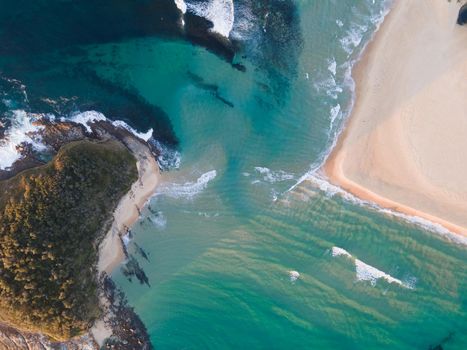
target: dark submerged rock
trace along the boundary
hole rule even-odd
[[[136,278],[140,283],[141,284],[146,284],[149,288],[150,286],[149,280],[148,278],[144,271],[141,267],[138,262],[133,256],[129,256],[129,258],[127,262],[123,267],[122,265],[122,272],[125,277],[131,282],[132,282],[133,277],[137,277]]]
[[[112,328],[113,335],[109,338],[105,340],[101,350],[109,349],[118,350],[136,349],[149,350],[153,349],[146,327],[137,315],[132,307],[130,307],[124,294],[120,289],[118,289],[112,279],[104,273],[101,278],[101,284],[104,298],[108,301],[108,306],[107,314],[109,317],[106,321],[108,325]]]
[[[460,8],[457,20],[457,24],[462,25],[466,23],[467,21],[467,4],[465,4]]]

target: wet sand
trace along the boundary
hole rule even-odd
[[[357,89],[355,106],[337,145],[324,165],[324,172],[332,182],[360,198],[374,202],[381,206],[410,215],[420,217],[441,225],[453,232],[467,236],[467,97],[467,26],[457,26],[456,21],[460,5],[456,1],[424,0],[395,0],[393,7],[353,71]]]
[[[154,193],[159,182],[160,176],[160,171],[157,163],[147,146],[133,139],[128,138],[124,141],[137,159],[138,179],[132,186],[131,190],[121,199],[114,213],[114,219],[111,227],[100,246],[99,255],[99,259],[97,267],[99,276],[104,272],[110,275],[115,268],[124,261],[125,257],[122,245],[121,237],[138,219],[140,215],[140,211]],[[98,320],[90,331],[99,345],[101,345],[105,339],[112,335],[112,330],[107,326],[103,320]],[[101,302],[105,305],[106,301],[101,299]]]

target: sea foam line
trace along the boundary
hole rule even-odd
[[[342,248],[334,246],[331,250],[331,255],[334,257],[342,256],[346,258],[350,259],[354,262],[356,270],[356,279],[359,281],[369,281],[372,286],[375,286],[379,279],[383,279],[390,283],[393,283],[409,289],[415,289],[414,281],[408,282],[404,282],[362,261],[358,259],[353,257],[349,252]]]
[[[263,180],[272,184],[278,182],[286,181],[288,180],[292,180],[295,178],[293,174],[289,173],[286,172],[282,170],[274,171],[266,167],[255,167],[254,169],[257,173],[263,177]],[[259,182],[258,180],[255,180],[254,183]],[[248,176],[250,175],[249,173]]]
[[[387,0],[382,10],[370,20],[376,27],[371,37],[362,47],[353,59],[350,54],[349,57],[352,59],[344,64],[344,78],[343,85],[350,90],[352,95],[348,106],[343,110],[341,105],[337,104],[330,108],[330,126],[328,136],[331,141],[330,145],[320,155],[316,161],[310,165],[310,169],[302,176],[298,180],[295,184],[288,189],[285,193],[292,191],[298,186],[310,178],[314,177],[317,172],[321,169],[337,144],[338,139],[345,128],[345,121],[350,115],[354,107],[356,97],[355,90],[355,82],[352,76],[352,72],[355,65],[361,58],[366,47],[373,39],[390,10],[393,0]],[[335,83],[334,62],[335,58],[328,61],[328,69],[332,74],[328,79],[323,82],[318,82],[314,83],[315,88],[319,91],[323,85],[328,88],[326,94],[335,99],[337,98],[336,93],[342,92],[340,87]],[[356,35],[352,31],[346,35]],[[334,132],[334,127],[337,123],[337,128]],[[359,33],[362,36],[366,33]],[[360,38],[359,43],[362,42]]]
[[[393,216],[415,225],[426,230],[442,235],[450,241],[462,245],[467,245],[467,238],[452,232],[440,225],[420,217],[407,215],[402,213],[380,207],[375,203],[359,199],[341,188],[330,183],[328,180],[318,173],[323,166],[335,147],[340,136],[345,127],[345,118],[335,132],[329,135],[331,142],[330,146],[322,153],[314,163],[310,165],[310,169],[303,175],[299,178],[297,182],[284,192],[283,195],[294,190],[299,186],[306,181],[313,183],[322,191],[331,196],[338,194],[346,200],[353,203],[372,209],[384,214]],[[334,123],[339,120],[339,117],[348,118],[350,115],[355,103],[355,82],[352,77],[352,71],[354,66],[360,59],[365,49],[374,37],[390,10],[391,5],[393,1],[390,0],[381,12],[371,20],[376,26],[371,38],[364,44],[355,59],[352,59],[346,67],[344,82],[350,89],[352,96],[349,106],[344,114],[339,104],[331,108],[330,112],[331,118],[330,125],[331,123],[330,131],[332,131]],[[355,35],[354,31],[347,35]],[[352,42],[356,43],[357,39]]]
[[[91,124],[100,121],[107,121],[113,123],[111,124],[118,128],[124,129],[130,132],[135,136],[146,142],[151,138],[153,133],[153,129],[151,128],[145,133],[141,133],[129,126],[128,124],[121,120],[111,121],[107,118],[101,113],[96,111],[87,111],[73,114],[70,118],[66,118],[62,117],[61,122],[70,121],[83,125],[88,133],[92,132]]]
[[[363,200],[358,198],[341,188],[330,183],[328,180],[318,173],[323,166],[337,144],[338,139],[345,128],[345,119],[344,120],[334,134],[330,134],[331,144],[310,167],[310,170],[300,177],[296,183],[288,189],[285,193],[292,191],[304,182],[308,181],[314,184],[322,191],[331,196],[338,194],[347,201],[375,210],[381,213],[395,217],[434,233],[439,234],[451,242],[467,246],[467,237],[452,232],[441,225],[417,216],[412,216],[388,209],[379,206],[375,203]],[[390,10],[393,0],[388,0],[385,7],[379,14],[371,19],[376,26],[371,38],[362,47],[355,59],[351,60],[345,71],[345,85],[349,86],[352,93],[352,97],[348,108],[344,114],[339,105],[331,108],[331,128],[340,115],[343,119],[349,117],[354,107],[356,95],[355,94],[355,82],[352,76],[352,70],[355,65],[361,58],[366,47],[373,39]],[[347,35],[355,35],[354,29]],[[350,42],[356,43],[357,39]]]
[[[36,125],[33,123],[45,117],[52,122],[56,119],[52,114],[48,115],[29,113],[24,110],[11,110],[11,115],[12,125],[5,132],[4,138],[0,140],[0,169],[3,170],[10,168],[14,163],[22,158],[20,146],[24,144],[31,146],[33,150],[41,152],[48,148],[42,143],[42,139],[38,133],[45,127],[41,125]],[[95,111],[86,111],[84,112],[76,113],[67,118],[63,117],[59,120],[63,122],[68,121],[83,125],[88,133],[92,132],[91,124],[100,121],[104,121],[111,122],[115,127],[126,129],[135,136],[146,142],[152,137],[153,129],[149,129],[146,133],[141,133],[137,131],[124,122],[119,120],[115,121],[111,121],[105,117],[102,113]]]
[[[165,195],[172,198],[179,198],[192,199],[206,188],[209,182],[216,178],[217,174],[217,170],[212,170],[203,174],[194,182],[190,181],[183,184],[179,184],[175,183],[164,186],[160,186],[155,195]]]
[[[391,216],[402,220],[423,229],[437,234],[442,236],[450,242],[462,245],[467,246],[467,237],[452,232],[443,226],[418,216],[413,216],[385,208],[380,207],[377,203],[364,200],[357,197],[338,186],[330,183],[327,179],[317,174],[309,174],[306,179],[301,182],[307,181],[314,185],[325,194],[329,197],[332,197],[338,195],[348,202],[373,210],[382,214]]]

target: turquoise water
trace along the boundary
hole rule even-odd
[[[165,173],[158,193],[150,204],[160,212],[157,216],[149,212],[133,229],[136,242],[150,253],[150,262],[139,259],[150,280],[151,288],[128,282],[119,270],[113,275],[147,326],[157,349],[382,349],[427,349],[441,343],[444,349],[465,349],[467,345],[467,283],[465,247],[451,243],[437,234],[334,196],[307,181],[287,192],[303,175],[321,162],[352,103],[352,85],[348,75],[349,62],[355,59],[376,28],[371,19],[384,8],[384,4],[364,1],[302,1],[298,4],[303,42],[294,70],[284,70],[288,86],[283,88],[267,70],[255,68],[255,62],[246,60],[247,73],[239,72],[209,52],[185,43],[151,39],[98,48],[100,59],[121,63],[119,75],[102,67],[102,74],[124,81],[137,89],[146,99],[159,105],[170,115],[175,131],[181,142],[181,163],[179,170]],[[341,247],[360,260],[400,280],[403,285],[379,279],[374,283],[357,279],[354,261],[343,256],[332,257],[332,247]],[[232,109],[191,79],[186,72],[201,76],[205,83],[219,86],[218,94],[235,105]],[[332,111],[339,103],[340,111],[332,124]],[[293,282],[289,271],[297,271],[300,277]]]
[[[151,287],[128,281],[118,268],[112,275],[146,325],[156,349],[427,349],[442,344],[443,349],[467,349],[467,254],[464,246],[452,242],[439,234],[333,194],[332,188],[324,182],[305,180],[307,174],[314,178],[352,106],[353,85],[349,70],[374,32],[388,4],[382,1],[362,0],[296,0],[298,30],[278,38],[280,45],[267,49],[258,42],[255,31],[246,26],[242,32],[243,51],[235,58],[248,68],[243,74],[224,60],[202,48],[183,41],[149,37],[83,47],[87,61],[72,53],[65,61],[92,67],[100,77],[126,87],[165,112],[179,141],[180,167],[163,174],[162,182],[150,205],[157,215],[146,209],[142,218],[133,228],[135,242],[149,253],[149,261],[137,256],[133,242],[129,246],[148,275]],[[352,256],[338,255],[336,247],[342,248]],[[71,89],[65,80],[58,90]],[[77,80],[77,89],[87,90]],[[386,278],[378,278],[384,271]]]

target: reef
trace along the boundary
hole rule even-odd
[[[108,308],[105,313],[109,316],[104,321],[113,329],[113,334],[110,338],[106,339],[101,349],[125,350],[130,349],[152,350],[153,348],[146,328],[139,317],[129,305],[123,292],[117,288],[115,284],[111,278],[104,274],[101,277],[103,296],[107,302]]]

